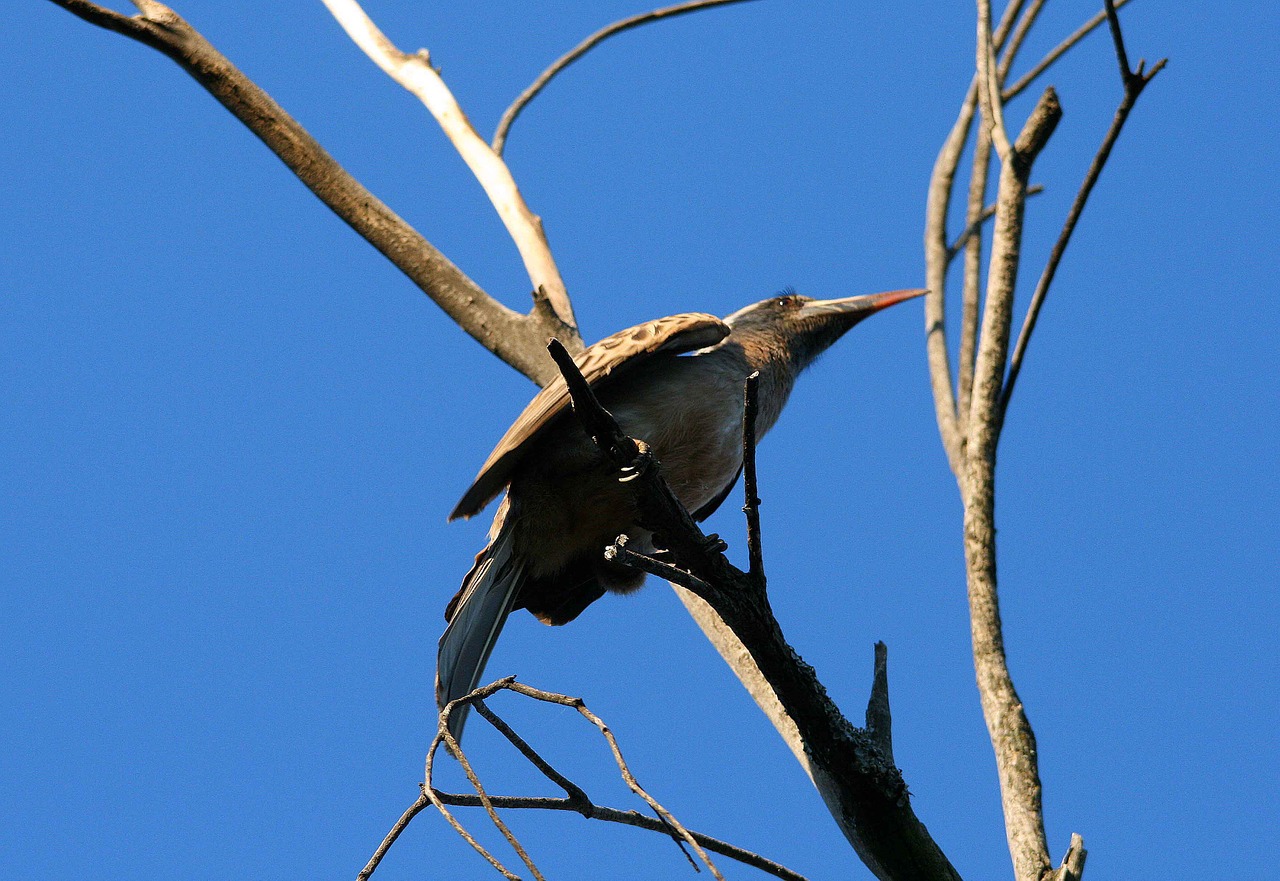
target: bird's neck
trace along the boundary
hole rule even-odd
[[[771,335],[759,333],[734,334],[735,341],[740,345],[751,370],[758,371],[760,375],[757,394],[758,410],[756,427],[758,436],[762,437],[777,421],[793,389],[798,372],[784,343]]]

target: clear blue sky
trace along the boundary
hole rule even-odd
[[[415,791],[434,718],[430,687],[443,607],[481,544],[487,521],[447,525],[444,516],[533,387],[474,343],[312,196],[263,147],[168,59],[39,1],[13,7],[0,37],[1,96],[0,291],[0,872],[50,879],[352,877]],[[1020,382],[1001,449],[998,510],[1003,604],[1012,669],[1039,737],[1050,846],[1060,855],[1073,831],[1086,836],[1090,879],[1255,877],[1272,870],[1277,829],[1277,418],[1275,286],[1279,16],[1265,5],[1138,2],[1124,11],[1131,57],[1172,58],[1139,104],[1064,262]],[[921,284],[924,185],[970,75],[973,8],[916,0],[857,14],[849,4],[769,0],[653,26],[607,43],[559,80],[516,124],[507,155],[530,203],[543,216],[588,339],[675,310],[726,313],[785,286],[829,297]],[[854,719],[864,707],[875,639],[888,642],[897,753],[917,811],[966,878],[1009,877],[993,762],[972,679],[956,491],[938,442],[924,364],[921,309],[913,302],[862,325],[808,374],[761,452],[766,548],[774,607],[788,635]],[[551,631],[522,614],[510,624],[489,670],[584,698],[614,726],[640,779],[688,825],[757,850],[814,878],[867,877],[793,759],[661,583],[599,603],[572,626]],[[307,126],[352,171],[490,292],[524,309],[528,280],[486,201],[423,109],[357,52],[319,4],[190,3],[175,7]],[[600,24],[646,7],[645,2],[419,4],[387,1],[368,8],[402,48],[426,47],[482,132],[543,65]],[[1024,281],[1032,281],[1120,94],[1111,46],[1099,32],[1052,74],[1067,115],[1033,175],[1049,189],[1030,206]],[[669,840],[566,815],[510,817],[549,876],[651,879],[690,873]],[[504,702],[511,718],[602,802],[633,807],[589,731],[553,713]],[[390,855],[378,878],[489,877],[438,816],[422,815]],[[471,745],[495,790],[526,793],[536,785],[476,723]],[[1050,2],[1022,69],[1098,7]],[[736,503],[712,523],[743,554]]]

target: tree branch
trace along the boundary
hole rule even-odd
[[[1096,14],[1065,39],[1030,70],[1012,85],[1004,89],[1003,96],[1006,103],[1022,92],[1062,56],[1107,19],[1107,14],[1105,9]],[[1131,0],[1117,0],[1114,6],[1118,9],[1128,4]]]
[[[410,55],[400,51],[370,19],[356,0],[323,0],[327,8],[357,46],[389,76],[421,101],[435,118],[486,193],[520,253],[534,289],[542,289],[558,317],[566,326],[577,327],[571,303],[553,256],[540,219],[526,204],[505,162],[477,133],[438,72],[431,64],[426,49]],[[565,341],[575,351],[582,351],[581,339],[575,334]]]
[[[485,792],[464,753],[449,730],[448,724],[451,714],[466,705],[475,705],[483,717],[492,721],[493,713],[483,708],[483,700],[500,690],[508,690],[530,698],[573,708],[597,728],[606,741],[624,782],[655,811],[664,828],[678,843],[682,840],[690,845],[717,881],[725,881],[696,838],[680,824],[678,820],[641,787],[625,761],[613,733],[601,719],[589,710],[581,699],[534,688],[518,683],[512,675],[483,687],[448,703],[440,713],[438,733],[428,754],[423,792],[448,817],[443,800],[432,784],[433,757],[441,742],[461,765],[476,791],[476,797],[534,874],[541,877],[520,846],[509,833],[496,814],[497,802]],[[567,790],[568,798],[553,800],[581,813],[585,813],[577,794],[586,799],[581,789],[566,782],[556,771],[548,774],[549,764],[539,756],[533,764]],[[527,758],[537,754],[503,722],[498,728]],[[484,855],[483,849],[477,844],[472,845]],[[549,807],[545,802],[537,807]]]
[[[787,643],[772,612],[763,584],[735,567],[722,555],[723,541],[705,535],[663,480],[658,463],[639,445],[640,455],[625,468],[635,495],[640,524],[651,531],[682,568],[696,576],[686,586],[708,604],[743,645],[789,717],[794,721],[808,759],[807,767],[834,818],[865,864],[881,879],[956,879],[960,878],[912,810],[905,781],[878,746],[882,736],[854,727],[840,712],[812,670]],[[621,429],[598,427],[613,421],[580,377],[571,359],[557,358],[581,421],[590,436],[610,438]],[[596,442],[608,455],[621,444]]]
[[[1115,11],[1117,6],[1107,0],[1107,13],[1115,22],[1112,33],[1121,70],[1124,93],[1110,126],[1086,174],[1036,286],[1015,345],[998,407],[999,426],[1002,427],[1014,387],[1022,366],[1028,344],[1058,267],[1089,197],[1132,110],[1145,87],[1166,65],[1167,59],[1160,60],[1146,73],[1142,62],[1136,72],[1127,69],[1127,58]]]
[[[756,370],[747,379],[744,386],[744,413],[742,446],[743,453],[744,502],[743,511],[746,516],[749,565],[748,574],[759,583],[762,590],[767,586],[764,570],[759,508],[761,501],[758,495],[758,486],[756,468],[756,423],[758,408],[757,394],[759,374]]]
[[[1018,881],[1038,881],[1048,864],[1034,735],[1012,681],[1005,655],[997,594],[994,513],[994,470],[998,431],[993,418],[1004,369],[1019,261],[1027,183],[1032,163],[1062,116],[1054,90],[1047,89],[1001,167],[986,296],[970,414],[965,470],[960,477],[965,509],[965,551],[974,659],[982,707],[996,757],[1008,841]]]
[[[84,20],[138,41],[170,57],[271,149],[316,196],[414,282],[464,330],[502,360],[542,385],[556,374],[543,355],[546,338],[556,331],[537,318],[522,315],[494,300],[408,224],[342,168],[304,128],[174,11],[153,0],[138,0],[139,15],[127,17],[85,0],[50,0]]]
[[[527,105],[544,89],[553,78],[596,46],[611,36],[641,25],[712,7],[742,2],[746,0],[692,0],[629,17],[615,22],[593,33],[546,68],[512,103],[502,115],[491,142],[493,152],[500,157],[503,153],[510,128]]]

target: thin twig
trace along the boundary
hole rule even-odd
[[[494,153],[501,157],[512,124],[524,109],[547,85],[558,74],[593,48],[611,36],[644,24],[716,6],[742,2],[746,0],[692,0],[687,2],[654,10],[617,21],[595,32],[550,65],[516,98],[503,114],[492,139],[491,146]]]
[[[1038,19],[1046,0],[1032,0],[1031,4],[1026,8],[1013,31],[1008,43],[1003,52],[998,70],[999,80],[1003,83],[1033,25]]]
[[[1081,214],[1131,111],[1145,87],[1167,63],[1167,59],[1161,59],[1146,73],[1141,63],[1137,72],[1122,67],[1124,94],[1106,134],[1090,165],[1034,291],[1011,357],[1007,376],[1002,389],[998,412],[999,421],[1002,426],[1016,381],[1021,371],[1030,337],[1034,330],[1049,289]],[[1111,31],[1116,44],[1116,54],[1121,63],[1126,63],[1127,58],[1118,24]],[[1107,0],[1107,11],[1114,18],[1115,6]]]
[[[545,691],[515,682],[514,677],[506,677],[450,702],[441,712],[438,732],[428,755],[425,786],[430,798],[443,811],[443,799],[433,790],[431,779],[434,753],[442,739],[447,749],[461,765],[476,792],[478,800],[537,878],[541,876],[521,847],[497,816],[496,809],[502,799],[489,796],[448,728],[449,716],[464,704],[474,705],[481,716],[487,719],[494,714],[481,709],[481,701],[498,690],[507,689],[526,696],[575,709],[601,732],[628,787],[654,810],[667,831],[676,834],[691,846],[716,879],[724,880],[695,836],[682,826],[677,819],[640,786],[624,759],[616,739],[609,727],[597,716],[588,709],[580,698]],[[554,802],[578,811],[571,798],[539,803],[538,807],[551,807]],[[537,755],[525,743],[521,753]],[[490,857],[490,862],[501,871],[506,871]],[[537,765],[551,767],[539,757]],[[484,855],[485,851],[476,843],[474,847]],[[469,841],[474,842],[468,835],[462,833]],[[455,823],[461,834],[460,825]]]
[[[463,769],[492,822],[512,847],[534,876],[537,881],[546,881],[519,841],[499,816],[479,778],[449,727],[445,724],[438,733],[443,738],[446,748]]]
[[[968,223],[963,276],[960,337],[957,365],[957,409],[960,433],[968,437],[968,418],[972,395],[980,309],[983,247],[981,226],[989,174],[992,144],[987,125],[984,105],[983,123],[976,133],[972,162],[966,219]]]
[[[758,493],[756,462],[756,424],[758,408],[757,394],[758,390],[759,372],[755,370],[746,380],[744,386],[744,410],[742,446],[745,501],[743,508],[747,523],[747,542],[749,561],[749,575],[759,583],[761,589],[765,589],[766,579],[764,570],[759,509],[761,502]]]
[[[996,214],[996,203],[986,205],[976,221],[968,226],[947,249],[952,260],[966,244],[971,236]],[[1046,189],[1042,184],[1029,186],[1025,194],[1029,197],[1041,194]]]
[[[712,589],[707,582],[687,571],[650,556],[631,551],[626,546],[628,536],[620,535],[615,542],[604,550],[605,559],[639,570],[679,585],[702,597]]]
[[[547,762],[516,732],[482,700],[477,700],[473,705],[474,710],[492,725],[545,776],[564,790],[569,801],[581,804],[585,809],[592,804],[584,791]]]
[[[680,824],[678,820],[641,787],[626,763],[616,739],[609,727],[597,716],[586,708],[584,703],[578,702],[577,711],[598,728],[606,740],[621,774],[630,789],[650,806],[660,818],[679,833],[692,847],[717,881],[724,881],[723,877],[697,840]]]
[[[691,829],[690,834],[706,849],[788,881],[806,881],[805,877],[794,871],[757,854]],[[634,811],[624,811],[610,807],[591,804],[588,819],[625,825],[666,835],[670,834],[670,827],[660,819]],[[537,798],[491,795],[490,799],[494,806],[506,810],[533,809],[581,813],[564,798]],[[468,793],[450,793],[436,791],[434,795],[446,804],[464,807],[481,807],[478,796]]]
[[[435,754],[443,741],[444,723],[442,718],[441,729],[433,739],[426,758],[426,776],[423,792],[455,831],[492,866],[510,881],[520,881],[519,877],[511,872],[474,838],[446,807],[444,802],[437,797],[431,784]],[[456,701],[448,705],[442,713],[442,717],[447,713]]]
[[[1060,58],[1064,54],[1072,48],[1107,19],[1105,8],[1093,16],[1074,32],[1066,38],[1029,71],[1004,90],[1003,97],[1007,103],[1023,91]],[[1116,0],[1115,8],[1118,9],[1128,4],[1131,0]]]
[[[988,129],[995,151],[1002,161],[1007,162],[1011,156],[1012,146],[1005,125],[998,69],[995,57],[991,19],[990,0],[977,0],[978,17],[977,30],[977,56],[978,96],[983,115],[984,124]]]
[[[415,816],[432,803],[430,798],[424,792],[401,816],[396,822],[380,844],[364,868],[358,873],[357,881],[366,881],[372,875],[387,852]]]
[[[1128,61],[1127,53],[1124,43],[1123,36],[1114,0],[1104,0],[1104,10],[1113,40],[1121,77],[1127,88],[1133,73]]]

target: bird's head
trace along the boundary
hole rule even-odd
[[[739,310],[725,319],[731,330],[732,337],[746,344],[753,342],[789,359],[791,368],[797,373],[805,368],[849,330],[869,315],[900,302],[924,295],[927,291],[923,289],[908,289],[876,294],[829,300],[818,300],[787,291]]]

